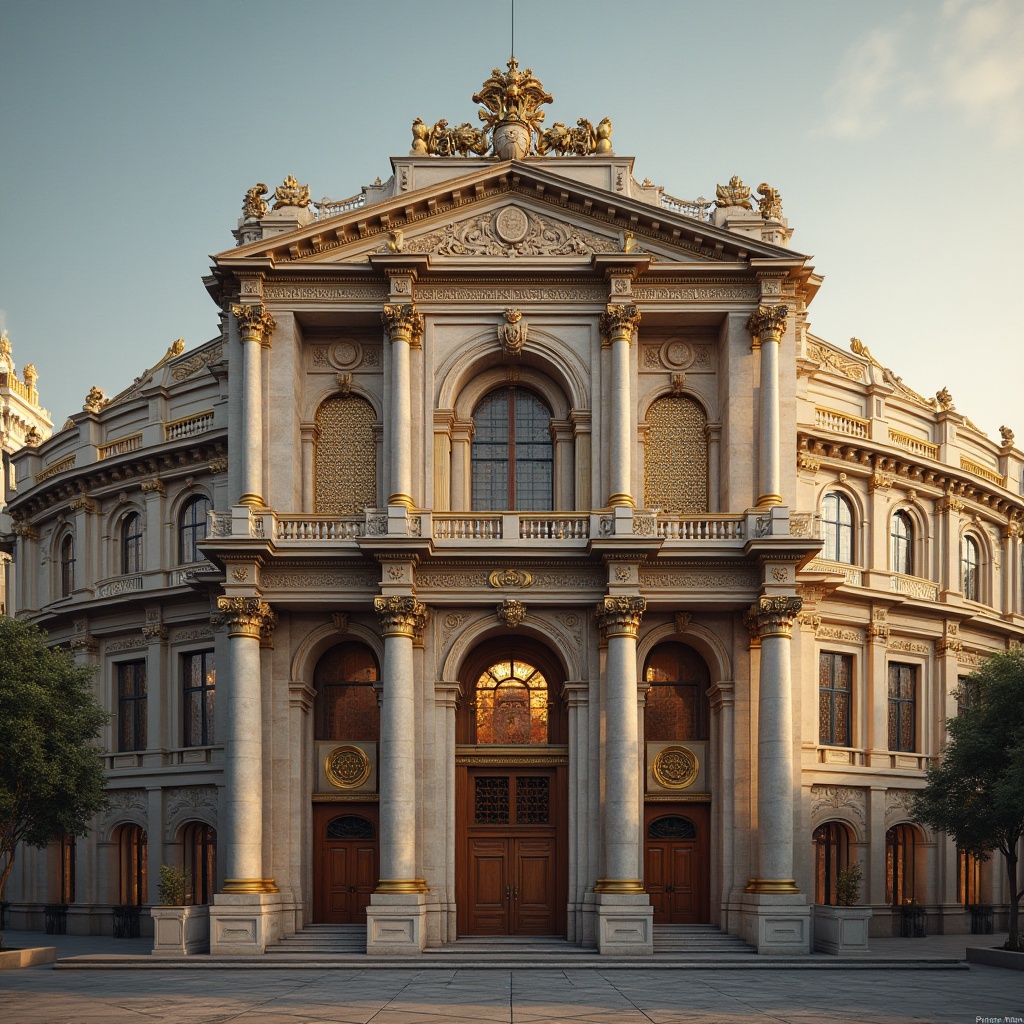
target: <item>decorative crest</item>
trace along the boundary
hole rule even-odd
[[[766,183],[761,183],[757,190],[759,196],[758,203],[760,215],[764,220],[775,219],[781,219],[782,213],[781,193]]]
[[[485,81],[479,93],[473,94],[472,101],[483,105],[487,109],[479,110],[479,117],[488,131],[500,123],[513,121],[522,122],[533,132],[539,130],[538,126],[544,120],[544,113],[538,109],[541,104],[550,104],[553,98],[548,94],[529,68],[522,72],[518,71],[518,62],[513,56],[507,61],[508,73],[503,73],[497,68],[492,69],[491,77]]]
[[[752,210],[750,199],[751,189],[745,186],[739,176],[733,176],[728,185],[716,185],[716,204],[717,208],[737,207]]]
[[[301,185],[292,175],[288,175],[281,186],[275,187],[274,198],[274,209],[292,206],[306,208],[311,204],[309,185]]]
[[[506,356],[517,357],[521,355],[528,335],[528,325],[521,322],[522,314],[519,309],[509,308],[504,311],[503,316],[507,322],[499,325],[497,331],[500,344]]]
[[[513,629],[519,626],[527,618],[527,610],[525,604],[519,600],[506,598],[497,608],[497,616],[508,628]]]
[[[264,198],[269,193],[268,186],[264,183],[258,183],[253,187],[247,190],[243,202],[243,212],[245,219],[262,219],[268,213],[268,204]]]

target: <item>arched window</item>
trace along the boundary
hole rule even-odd
[[[657,645],[648,657],[644,675],[645,680],[649,685],[644,716],[644,732],[646,741],[672,741],[703,740],[708,738],[708,713],[706,691],[710,684],[710,675],[706,664],[697,651],[683,643],[672,641]]]
[[[201,561],[204,557],[199,550],[198,544],[206,539],[208,514],[212,509],[212,502],[204,495],[199,495],[190,499],[183,508],[179,520],[179,560],[181,565]]]
[[[961,543],[961,571],[962,593],[965,599],[975,601],[981,601],[981,595],[979,561],[980,563],[978,542],[972,536],[964,536]]]
[[[647,430],[644,441],[644,484],[645,506],[669,513],[690,514],[708,512],[708,468],[707,417],[702,407],[690,397],[672,395],[660,398],[652,404],[647,413]]]
[[[121,572],[125,575],[134,574],[140,572],[142,568],[142,521],[140,513],[134,512],[126,516],[121,522]]]
[[[354,394],[329,398],[318,408],[315,420],[318,430],[315,454],[315,468],[314,503],[316,512],[333,515],[352,515],[377,505],[377,453],[375,431],[376,415],[370,403]]]
[[[967,906],[976,905],[981,902],[981,861],[979,857],[962,849],[958,848],[958,901]]]
[[[551,510],[553,503],[553,442],[550,434],[551,410],[535,392],[520,387],[510,386],[492,391],[480,401],[473,413],[475,432],[472,444],[472,508],[478,511],[511,510],[536,511]]]
[[[380,678],[377,660],[372,650],[364,644],[356,642],[346,642],[331,648],[320,658],[314,671],[314,686],[316,690],[314,709],[314,731],[316,740],[378,741],[380,734],[380,717],[376,691],[374,685]]]
[[[376,836],[373,823],[368,819],[358,815],[341,815],[330,820],[326,827],[326,838],[331,839],[372,839]]]
[[[890,523],[891,557],[891,567],[894,572],[907,575],[913,575],[913,524],[909,514],[903,510],[898,510],[892,515]]]
[[[665,839],[697,839],[696,826],[691,819],[678,815],[669,815],[654,819],[648,824],[647,838],[652,840]]]
[[[547,744],[549,740],[549,690],[547,680],[540,670],[527,662],[513,658],[492,664],[477,678],[474,695],[475,743],[511,745],[526,744]]]
[[[886,833],[886,902],[895,905],[902,905],[915,899],[915,852],[916,838],[914,828],[907,824],[899,824],[888,829]]]
[[[851,504],[845,496],[835,492],[830,492],[823,497],[822,516],[825,534],[825,542],[821,557],[834,561],[853,564],[853,520]]]
[[[148,842],[146,832],[137,824],[126,824],[120,828],[118,838],[120,875],[119,880],[119,902],[124,905],[140,906],[146,902],[148,883]]]
[[[73,593],[75,585],[75,541],[73,535],[69,534],[62,539],[60,547],[60,597],[67,598]]]
[[[216,830],[203,822],[190,822],[185,826],[183,834],[184,854],[184,862],[191,887],[191,901],[193,905],[211,904],[216,882],[216,849],[217,841]]]
[[[813,834],[815,865],[815,904],[836,905],[836,889],[838,873],[848,867],[849,855],[849,834],[846,826],[838,822],[828,822],[819,826]]]

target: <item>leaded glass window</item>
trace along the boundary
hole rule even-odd
[[[216,667],[214,650],[189,653],[183,657],[184,739],[184,747],[207,745],[214,743],[214,720]]]
[[[894,572],[907,575],[913,574],[913,524],[907,511],[899,510],[891,518],[890,536],[891,546],[891,567]]]
[[[710,675],[706,664],[698,652],[686,644],[671,641],[659,645],[650,653],[643,678],[651,686],[647,694],[644,718],[644,732],[646,741],[673,741],[702,740],[708,738],[708,720],[706,692],[710,684]]]
[[[116,664],[118,709],[118,751],[123,752],[146,750],[147,740],[147,689],[146,662],[143,660]]]
[[[140,513],[134,512],[125,517],[121,525],[121,572],[126,575],[140,572],[142,568],[142,521]]]
[[[838,873],[848,866],[849,835],[845,826],[837,822],[827,822],[816,829],[813,834],[815,861],[815,903],[822,905],[834,905],[836,898],[836,886]]]
[[[823,650],[819,655],[819,743],[823,745],[850,746],[851,741],[852,656]]]
[[[849,500],[838,493],[830,492],[824,496],[822,508],[822,519],[826,538],[821,556],[827,559],[845,563],[853,563],[853,521],[852,510]]]
[[[533,511],[551,510],[553,506],[553,444],[550,433],[551,411],[538,395],[527,389],[511,386],[492,391],[477,406],[473,414],[475,432],[472,445],[472,508],[478,511],[512,510]]]
[[[315,740],[378,741],[380,732],[380,713],[375,685],[380,677],[377,661],[373,651],[363,643],[349,642],[336,645],[321,657],[314,672],[316,695],[314,707],[314,724]]]
[[[913,752],[916,748],[916,666],[890,662],[888,673],[888,745],[890,750],[896,751]]]
[[[981,601],[979,566],[979,550],[977,541],[973,537],[965,536],[961,544],[961,566],[962,588],[963,597],[968,600]]]
[[[648,839],[656,840],[661,839],[697,839],[696,827],[691,819],[677,815],[670,815],[655,819],[649,823],[647,833]]]
[[[326,826],[326,839],[374,839],[374,827],[371,821],[361,816],[353,815],[343,815],[331,819]]]
[[[187,564],[199,561],[204,558],[198,547],[199,543],[206,539],[208,514],[212,509],[212,502],[203,494],[189,500],[182,510],[179,520],[179,554],[180,564]]]
[[[549,693],[547,680],[538,668],[513,658],[495,663],[479,676],[475,690],[475,706],[476,744],[548,744]]]

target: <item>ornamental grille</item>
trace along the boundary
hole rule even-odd
[[[520,825],[547,825],[550,820],[550,780],[548,776],[530,777],[519,776],[516,782],[516,822]]]
[[[506,825],[510,823],[510,797],[508,776],[491,777],[477,776],[475,780],[475,805],[474,822],[478,825]]]
[[[648,839],[697,839],[695,824],[691,820],[682,816],[666,816],[652,821],[648,827]]]
[[[694,400],[681,396],[665,396],[654,402],[647,413],[647,431],[644,443],[644,478],[645,506],[667,513],[702,513],[708,511],[708,452],[706,432],[707,418],[702,408]]]
[[[335,818],[328,822],[326,832],[326,839],[374,839],[374,828],[372,822],[359,816],[351,815],[343,815]]]
[[[352,395],[328,399],[318,408],[315,421],[319,432],[315,455],[315,512],[337,515],[351,515],[376,506],[377,488],[376,446],[373,428],[376,418],[373,408],[367,401]]]

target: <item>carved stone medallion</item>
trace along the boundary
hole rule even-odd
[[[674,745],[663,748],[656,756],[652,768],[652,772],[657,782],[666,788],[679,790],[687,788],[696,780],[699,768],[699,762],[693,751],[683,745]]]
[[[522,241],[525,237],[529,228],[529,221],[523,210],[514,206],[510,206],[501,210],[495,218],[494,226],[497,233],[502,240],[511,243]]]
[[[325,761],[325,772],[329,782],[334,786],[341,789],[354,789],[362,785],[370,777],[371,767],[367,754],[360,748],[350,745],[342,745],[331,750]]]

